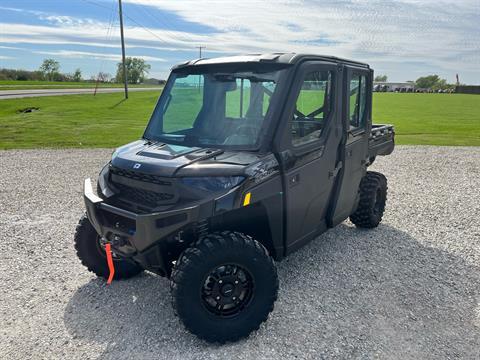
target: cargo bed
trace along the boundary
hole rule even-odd
[[[369,138],[369,156],[371,159],[376,157],[378,155],[388,155],[392,153],[394,148],[394,134],[395,134],[393,125],[376,124],[372,124],[371,132]]]

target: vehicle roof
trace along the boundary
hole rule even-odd
[[[266,53],[262,54],[251,54],[232,56],[196,59],[184,62],[173,67],[173,69],[194,66],[218,65],[220,64],[225,65],[230,63],[234,64],[245,63],[257,63],[266,64],[270,63],[275,64],[295,64],[302,61],[309,60],[315,60],[332,62],[369,68],[368,64],[352,60],[332,56],[300,53]]]

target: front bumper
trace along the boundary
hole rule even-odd
[[[205,202],[196,204],[192,206],[161,212],[145,214],[138,214],[110,205],[106,203],[94,193],[90,179],[86,179],[84,185],[84,199],[88,218],[99,235],[107,239],[113,246],[116,251],[125,256],[133,255],[144,252],[153,245],[172,235],[179,231],[187,225],[192,224],[206,218],[210,217],[213,211],[213,201],[209,200]]]

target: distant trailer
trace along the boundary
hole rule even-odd
[[[381,92],[413,92],[415,91],[415,87],[414,83],[406,82],[374,82],[374,91]]]

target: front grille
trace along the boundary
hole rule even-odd
[[[110,168],[110,172],[113,174],[135,180],[157,184],[167,186],[172,185],[172,182],[166,181],[160,177],[155,175],[145,174],[133,171],[118,168],[111,165]]]
[[[115,183],[115,187],[120,191],[119,196],[135,203],[143,204],[148,206],[153,207],[159,206],[171,201],[174,199],[174,194],[164,193],[159,193],[151,191],[138,188],[131,187],[120,183]]]
[[[172,204],[176,202],[178,197],[175,187],[172,180],[153,175],[122,169],[110,165],[110,178],[111,183],[116,189],[117,199],[132,203],[152,209],[159,206]]]

